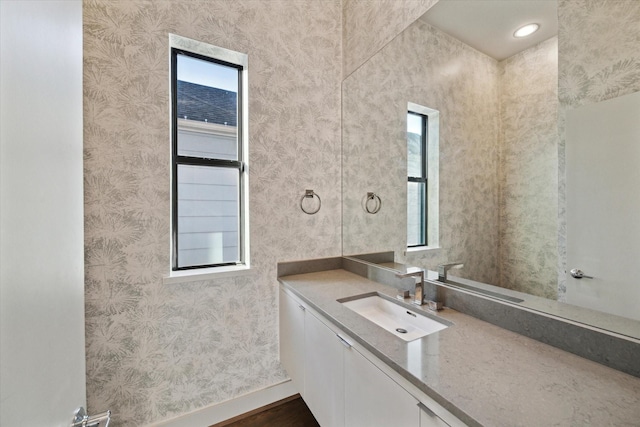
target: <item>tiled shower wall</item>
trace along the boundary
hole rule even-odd
[[[84,108],[87,386],[89,411],[112,408],[117,426],[143,425],[259,389],[287,379],[278,362],[276,261],[335,256],[341,255],[340,138],[341,29],[342,7],[340,0],[128,1],[88,0],[84,5]],[[249,56],[251,276],[168,285],[161,282],[170,269],[170,223],[169,32],[245,53]],[[298,205],[305,189],[314,189],[322,198],[322,209],[314,216],[303,214]]]

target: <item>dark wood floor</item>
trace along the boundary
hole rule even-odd
[[[320,427],[308,408],[302,399],[298,394],[250,412],[220,423],[214,425],[209,427]]]

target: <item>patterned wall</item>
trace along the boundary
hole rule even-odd
[[[343,77],[348,76],[373,55],[435,4],[439,0],[343,0]]]
[[[440,250],[407,256],[408,263],[434,269],[438,263],[461,260],[466,264],[461,274],[471,271],[478,280],[497,283],[498,195],[498,67],[496,61],[418,20],[344,81],[343,86],[343,252],[349,254],[393,250],[402,255],[406,244],[406,140],[405,134],[407,101],[438,110],[440,114]],[[365,213],[360,202],[368,191],[376,192],[382,199],[382,209],[375,215]]]
[[[562,104],[574,108],[581,105],[598,102],[636,92],[640,89],[640,5],[637,0],[559,0],[559,45],[560,59],[559,70],[560,76],[559,95]]]
[[[564,298],[566,274],[566,223],[564,126],[566,110],[640,91],[640,19],[640,1],[634,0],[558,0],[559,34],[559,142],[558,156],[559,162],[559,230],[558,237],[559,259],[558,276],[560,301]]]
[[[500,111],[501,125],[500,160],[500,227],[499,250],[500,279],[497,285],[536,295],[555,299],[557,295],[557,275],[556,270],[558,255],[557,247],[558,211],[557,152],[558,148],[557,123],[558,98],[557,91],[558,72],[557,55],[558,41],[555,37],[500,62]]]
[[[633,0],[559,0],[559,42],[555,38],[500,63],[501,99],[502,141],[500,145],[499,176],[500,214],[499,237],[494,240],[499,249],[495,267],[500,266],[499,280],[491,282],[545,297],[562,299],[564,292],[566,245],[564,186],[564,109],[640,91],[640,32],[631,30],[640,26],[640,2]],[[403,251],[404,211],[396,197],[403,194],[403,174],[367,172],[362,180],[357,179],[358,171],[366,171],[378,164],[377,170],[389,171],[404,167],[401,130],[390,134],[388,128],[402,129],[402,117],[392,114],[406,102],[387,94],[381,88],[391,85],[405,85],[404,70],[415,73],[423,66],[412,54],[402,58],[389,53],[389,49],[416,51],[410,44],[401,45],[418,24],[414,24],[347,79],[344,86],[348,93],[344,100],[344,153],[350,159],[345,168],[344,207],[344,253],[369,252],[393,248],[400,255]],[[408,256],[407,262],[432,267],[441,260],[468,259],[468,252],[451,250],[451,241],[444,240],[441,245],[447,253],[435,252],[428,257]],[[363,214],[358,197],[375,188],[386,193],[385,213],[375,217]],[[449,216],[464,217],[474,210],[469,203],[462,213],[446,205],[447,194],[455,194],[447,181],[441,180],[441,216],[450,224],[454,221]],[[470,233],[460,233],[454,238],[467,248],[479,248]],[[485,271],[476,275],[475,267],[462,269],[458,274],[478,277],[490,277]],[[477,230],[468,219],[453,227],[457,230]],[[450,53],[447,45],[437,39],[429,42],[442,48],[441,55]],[[369,141],[383,147],[380,151],[364,151]],[[359,105],[367,105],[360,114],[351,115],[351,109],[357,109]],[[524,69],[537,71],[524,80],[521,73]],[[441,69],[432,68],[430,78],[441,76]],[[441,230],[445,236],[452,231],[442,223]],[[462,180],[469,169],[463,168],[457,180]],[[397,141],[390,146],[376,140]],[[392,154],[395,160],[385,158],[385,151]],[[393,60],[405,66],[394,69]],[[449,165],[442,161],[444,174]],[[362,161],[353,161],[359,155]],[[385,232],[388,227],[395,232]]]
[[[411,264],[434,268],[440,262],[463,261],[466,267],[455,274],[555,299],[557,291],[557,38],[552,39],[499,63],[418,20],[348,78],[343,85],[343,153],[345,160],[343,175],[343,251],[347,254],[391,250]],[[440,250],[422,254],[410,253],[403,257],[405,245],[406,209],[403,202],[406,198],[404,115],[407,100],[440,110],[441,125],[440,168]],[[366,214],[361,206],[362,198],[370,190],[383,197],[383,209],[376,215]]]
[[[339,0],[201,1],[126,1],[89,0],[84,3],[85,177],[85,213],[88,406],[97,410],[110,406],[119,425],[138,425],[176,415],[276,383],[286,377],[277,361],[277,314],[275,267],[276,261],[340,255],[340,94],[341,64],[347,76],[433,4],[435,0],[380,1],[381,8],[371,9],[369,0]],[[248,53],[250,74],[251,211],[253,276],[164,286],[161,279],[169,270],[169,147],[168,32]],[[396,127],[403,120],[401,112],[409,98],[455,117],[471,114],[469,121],[442,119],[443,210],[442,239],[444,250],[409,262],[433,265],[445,260],[462,259],[469,265],[483,265],[486,282],[497,273],[497,224],[488,214],[496,209],[498,197],[494,184],[497,179],[496,147],[481,136],[495,132],[497,114],[481,100],[497,91],[497,71],[476,54],[435,31],[413,28],[392,41],[399,44],[430,41],[421,55],[441,59],[425,65],[417,53],[406,65],[426,70],[417,81],[400,82],[395,72],[402,58],[387,52],[384,71],[374,73],[369,62],[360,70],[380,87],[403,86],[404,99],[382,94],[379,102],[369,98],[363,87],[348,78],[344,86],[369,116],[362,124],[345,115],[345,139],[355,127],[384,120]],[[560,0],[559,72],[561,109],[560,136],[563,128],[563,109],[640,90],[640,35],[623,30],[639,26],[640,3],[635,0]],[[380,173],[403,165],[403,138],[376,126],[352,147],[368,155],[353,171],[370,171],[371,180],[357,185],[355,197],[365,188],[388,188],[384,209],[394,197],[404,197],[404,178]],[[369,252],[385,241],[400,249],[402,235],[382,233],[364,218],[345,219],[345,230],[354,229],[354,236],[346,236],[346,251]],[[324,198],[321,213],[310,217],[299,211],[298,202],[305,188],[313,188]],[[564,144],[559,138],[560,278],[563,270]],[[390,143],[377,150],[364,149],[376,135],[375,129]],[[392,213],[380,221],[403,227],[405,218]],[[484,88],[468,98],[461,94],[477,82],[484,82]],[[466,256],[466,248],[489,248],[479,257]],[[343,18],[345,55],[341,55],[341,22]],[[371,245],[362,240],[368,232],[378,239]],[[470,237],[469,229],[481,231],[479,240]],[[448,60],[438,57],[445,52],[451,55]]]
[[[340,158],[341,6],[340,0],[198,1],[121,1],[89,0],[84,3],[84,99],[87,384],[89,411],[112,408],[117,426],[140,425],[177,415],[285,380],[286,376],[278,363],[276,261],[341,255]],[[251,255],[253,271],[251,276],[163,286],[162,277],[169,272],[169,179],[170,169],[168,32],[249,54]],[[308,187],[322,196],[322,210],[314,217],[302,213],[298,201]]]

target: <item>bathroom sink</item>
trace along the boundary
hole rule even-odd
[[[449,326],[421,314],[416,311],[410,310],[394,301],[386,299],[376,294],[366,294],[337,300],[344,306],[352,310],[372,322],[392,333],[405,341],[411,341],[444,329]]]

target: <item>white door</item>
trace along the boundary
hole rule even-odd
[[[566,149],[567,181],[567,283],[566,302],[610,313],[640,320],[640,92],[570,110],[567,115]],[[573,269],[579,269],[592,278],[574,279],[569,272]]]
[[[20,1],[0,0],[0,94],[0,232],[0,346],[1,356],[0,425],[9,427],[70,426],[74,409],[85,404],[84,300],[82,153],[82,1]]]

